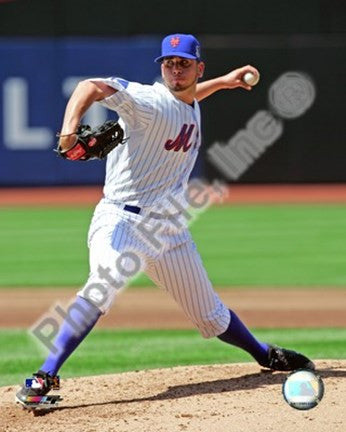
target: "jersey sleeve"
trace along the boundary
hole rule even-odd
[[[151,90],[151,86],[144,85],[134,82],[127,81],[121,78],[113,77],[108,78],[91,78],[90,81],[95,82],[100,81],[117,90],[117,92],[98,102],[103,106],[109,109],[117,112],[119,116],[130,128],[135,129],[147,127],[151,120],[153,115],[153,93]]]

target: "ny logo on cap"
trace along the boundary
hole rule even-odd
[[[174,48],[178,46],[180,42],[180,38],[178,37],[172,37],[170,41],[171,46]]]

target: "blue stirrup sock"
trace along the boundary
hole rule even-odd
[[[61,326],[54,343],[54,349],[52,349],[47,358],[40,369],[52,376],[56,375],[61,366],[88,334],[95,325],[102,313],[97,307],[78,295],[76,299],[70,306],[68,310],[68,314]]]
[[[268,345],[257,340],[251,333],[234,312],[230,310],[231,319],[230,324],[226,331],[217,337],[221,340],[229,344],[239,347],[248,352],[258,363],[263,364],[267,363],[268,353]]]

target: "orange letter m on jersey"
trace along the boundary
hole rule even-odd
[[[189,150],[192,144],[192,142],[189,143],[193,130],[195,126],[196,125],[192,124],[189,126],[186,124],[184,124],[181,130],[177,136],[174,140],[168,140],[165,144],[165,149],[169,151],[173,150],[176,152],[182,149],[183,153]]]

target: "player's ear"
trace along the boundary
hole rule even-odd
[[[163,79],[165,74],[164,72],[164,68],[163,63],[162,61],[160,66],[161,70],[161,75]]]
[[[201,61],[200,62],[199,61],[197,65],[198,71],[198,76],[199,78],[203,77],[204,72],[205,68],[205,63]]]

